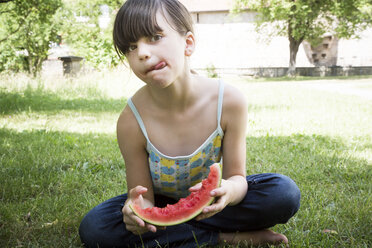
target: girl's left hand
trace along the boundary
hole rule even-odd
[[[223,210],[230,202],[230,191],[231,193],[230,187],[231,189],[229,182],[226,180],[222,179],[220,187],[215,189],[211,191],[210,195],[216,198],[216,201],[211,205],[204,208],[201,214],[199,214],[196,218],[197,221],[208,218]],[[190,188],[190,191],[196,191],[201,187],[201,183]]]

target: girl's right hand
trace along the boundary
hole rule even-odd
[[[126,225],[126,229],[137,235],[139,235],[147,232],[150,231],[155,233],[157,230],[155,226],[144,222],[144,221],[137,216],[136,216],[132,210],[129,206],[131,204],[135,204],[140,206],[143,207],[146,205],[148,205],[143,198],[142,194],[146,193],[148,189],[142,186],[135,186],[137,187],[131,189],[128,194],[128,198],[122,210],[123,216],[123,220]]]

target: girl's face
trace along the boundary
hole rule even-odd
[[[189,32],[183,36],[171,27],[165,18],[158,11],[157,16],[157,23],[162,30],[163,31],[152,37],[141,37],[136,43],[132,43],[126,56],[128,60],[129,64],[135,75],[147,84],[163,88],[167,87],[174,82],[188,70],[187,60],[186,57],[191,55],[194,45],[194,36]]]

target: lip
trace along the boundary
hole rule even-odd
[[[151,67],[150,68],[147,72],[156,71],[156,70],[160,70],[167,66],[166,62],[162,61],[161,61],[155,65]]]

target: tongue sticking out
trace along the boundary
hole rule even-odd
[[[166,65],[166,63],[162,61],[163,62],[158,63],[154,68],[154,70],[158,70],[164,68]]]

